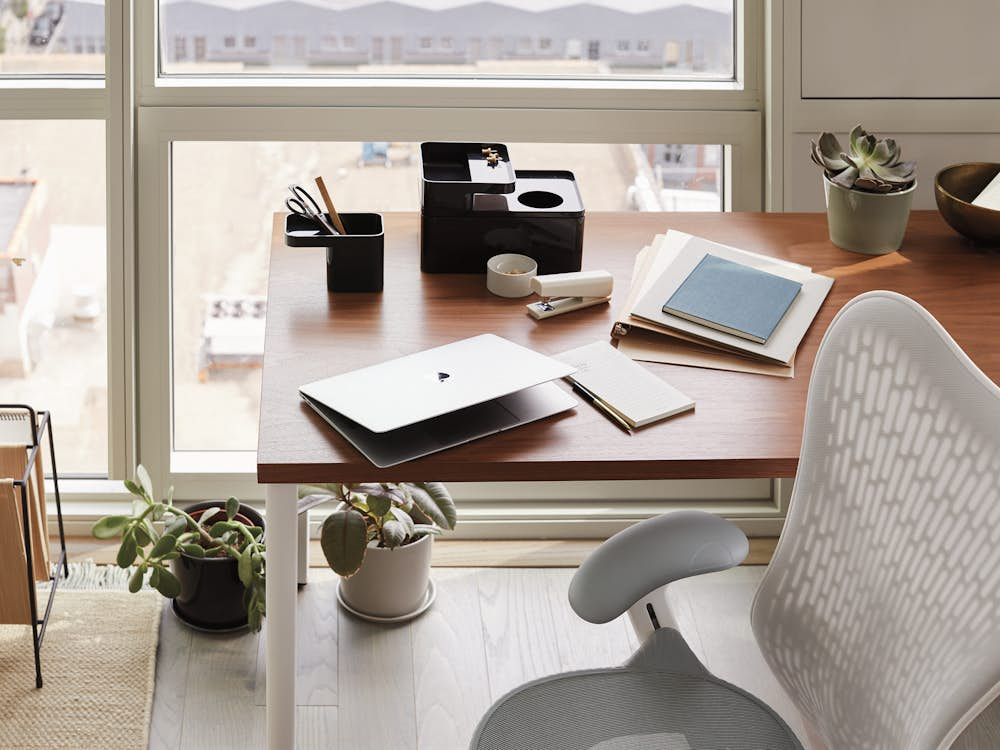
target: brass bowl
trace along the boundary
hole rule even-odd
[[[940,212],[947,223],[959,233],[976,241],[1000,246],[1000,211],[972,205],[971,201],[983,190],[1000,171],[1000,163],[963,163],[944,168],[935,175],[935,198]]]

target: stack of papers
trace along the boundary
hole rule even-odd
[[[635,359],[792,377],[795,352],[833,284],[832,278],[813,273],[808,267],[716,243],[672,229],[664,235],[659,235],[637,257],[631,290],[617,316],[612,335],[620,339],[619,350]],[[754,289],[767,290],[753,305],[729,291],[730,297],[722,296],[725,305],[705,303],[706,263],[714,274],[735,270],[735,265],[747,269],[740,283],[754,283]],[[696,312],[719,320],[720,311],[733,314],[729,325],[710,325],[696,314],[678,315],[678,311]],[[678,293],[690,278],[699,281],[698,294]]]

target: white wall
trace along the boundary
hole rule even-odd
[[[781,104],[774,111],[781,137],[771,141],[780,150],[770,192],[772,208],[790,211],[820,211],[825,207],[819,169],[809,160],[809,140],[825,129],[842,137],[858,122],[877,135],[894,137],[901,144],[904,158],[918,161],[918,187],[914,208],[934,208],[933,177],[944,166],[965,161],[1000,161],[1000,76],[996,76],[996,51],[1000,43],[1000,3],[995,0],[950,0],[946,3],[919,3],[908,0],[844,0],[834,3],[818,0],[772,0],[776,37],[783,39],[777,60],[781,78],[774,91]]]
[[[1000,97],[1000,77],[995,75],[997,45],[1000,40],[1000,4],[995,0],[949,0],[945,2],[915,2],[911,0],[837,0],[803,0],[801,18],[802,56],[802,96],[810,98],[902,98]]]

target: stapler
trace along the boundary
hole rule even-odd
[[[609,302],[613,289],[613,277],[609,272],[602,270],[543,275],[531,279],[531,290],[544,298],[540,301],[526,305],[528,313],[536,319],[543,319],[607,302]]]

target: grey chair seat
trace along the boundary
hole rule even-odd
[[[704,672],[691,674],[682,656],[677,672],[634,665],[621,668],[564,673],[530,682],[501,699],[481,721],[470,747],[476,750],[798,750],[802,747],[785,723],[771,709],[743,691]],[[656,632],[653,638],[669,648],[676,633],[666,630]]]

